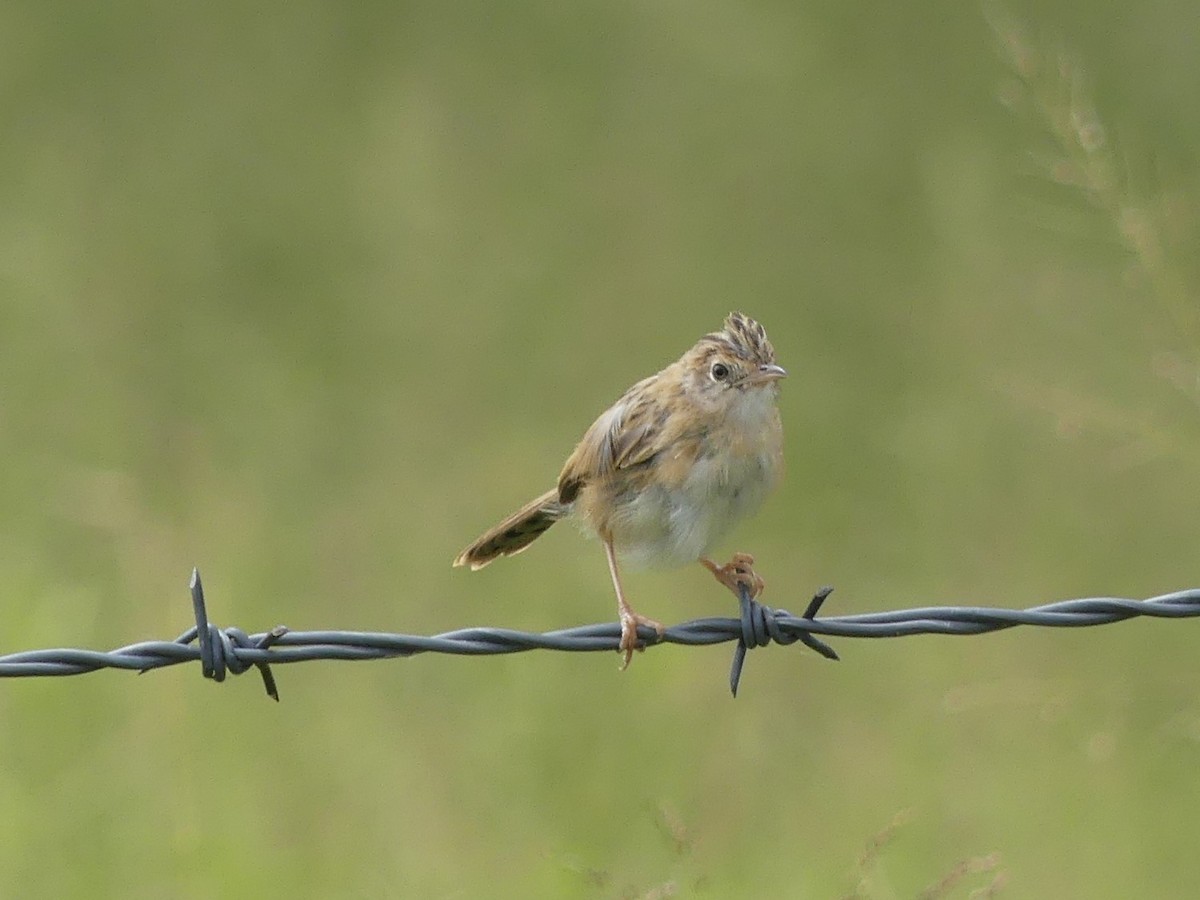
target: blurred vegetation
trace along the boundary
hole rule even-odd
[[[785,365],[786,486],[724,549],[753,551],[768,582],[766,602],[797,608],[817,584],[835,583],[831,612],[959,602],[1017,606],[1092,594],[1140,597],[1195,584],[1198,409],[1199,18],[1183,0],[1136,5],[1068,0],[1005,9],[958,4],[336,3],[282,5],[10,2],[0,20],[0,563],[5,649],[114,645],[174,635],[188,623],[187,572],[201,565],[215,621],[247,628],[375,628],[423,634],[478,623],[541,630],[610,618],[613,604],[600,547],[557,528],[521,558],[469,575],[448,562],[476,532],[548,485],[582,428],[631,382],[661,367],[737,307],[763,320]],[[619,676],[616,655],[435,659],[282,669],[280,706],[264,701],[255,676],[213,688],[193,670],[0,684],[0,895],[34,897],[414,896],[1187,897],[1200,882],[1190,829],[1200,811],[1196,627],[1186,622],[1132,622],[1107,629],[840,643],[841,664],[780,647],[756,653],[735,703],[725,689],[728,648],[648,652]],[[668,622],[729,609],[729,599],[698,568],[629,576],[636,608]]]

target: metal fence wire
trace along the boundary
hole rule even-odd
[[[193,569],[190,586],[195,624],[173,641],[145,641],[106,651],[61,648],[18,652],[0,656],[0,677],[66,676],[84,674],[107,668],[145,671],[200,660],[204,677],[220,682],[228,675],[258,669],[269,697],[280,699],[271,665],[319,660],[373,660],[436,653],[467,655],[508,654],[538,649],[568,651],[617,651],[621,628],[616,621],[537,633],[490,627],[468,628],[431,636],[355,631],[291,631],[282,625],[260,634],[249,634],[236,627],[221,628],[209,621],[200,574]],[[832,588],[819,589],[801,616],[758,603],[742,589],[739,618],[702,618],[667,627],[661,637],[650,627],[640,626],[637,634],[646,648],[662,644],[705,645],[737,641],[729,679],[731,692],[736,696],[747,651],[773,642],[784,646],[798,642],[830,660],[839,656],[821,637],[880,638],[925,634],[976,635],[1020,626],[1075,627],[1102,625],[1138,617],[1179,618],[1200,616],[1200,589],[1190,589],[1145,599],[1091,598],[1060,601],[1023,610],[965,606],[946,606],[817,618]]]

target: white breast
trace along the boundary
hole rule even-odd
[[[707,554],[738,520],[755,513],[778,480],[781,459],[774,398],[768,390],[752,391],[730,410],[733,441],[724,445],[713,443],[706,454],[695,461],[681,484],[671,489],[657,484],[625,502],[613,530],[617,549],[622,560],[635,567],[683,566]]]

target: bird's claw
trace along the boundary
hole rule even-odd
[[[660,622],[641,615],[631,610],[620,610],[621,637],[619,645],[619,652],[623,653],[623,661],[619,670],[624,671],[630,663],[634,650],[644,651],[645,647],[641,642],[637,633],[637,626],[642,625],[653,628],[660,637],[664,634],[665,628]]]
[[[765,587],[765,582],[753,569],[754,557],[748,553],[736,552],[730,562],[720,566],[707,559],[700,559],[716,579],[740,599],[742,586],[746,587],[752,600],[761,594]]]

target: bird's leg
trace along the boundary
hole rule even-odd
[[[719,582],[729,589],[740,600],[740,589],[743,585],[749,589],[751,599],[755,598],[764,590],[765,582],[753,569],[754,559],[750,554],[738,552],[734,554],[730,562],[721,567],[706,557],[700,557],[699,562],[707,568]]]
[[[623,652],[624,658],[621,667],[622,672],[629,665],[634,649],[643,650],[638,644],[637,625],[644,625],[654,628],[661,637],[665,627],[657,621],[636,613],[630,606],[625,598],[618,571],[615,553],[611,540],[607,537],[602,537],[609,568],[617,598],[619,619],[621,626],[621,638],[618,652]]]

